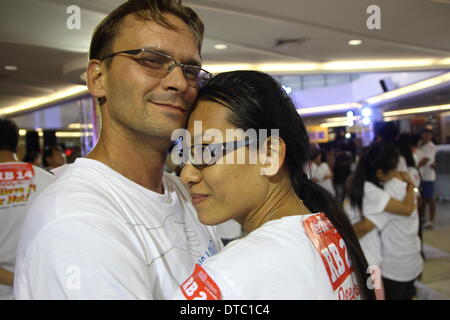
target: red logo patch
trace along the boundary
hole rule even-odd
[[[181,285],[180,289],[184,296],[188,300],[221,300],[222,296],[219,288],[217,285],[208,274],[201,266],[197,264],[192,275]]]

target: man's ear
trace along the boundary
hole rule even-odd
[[[261,175],[265,175],[271,177],[276,175],[280,170],[285,160],[286,156],[286,145],[284,141],[280,137],[276,136],[269,136],[266,140],[262,146],[259,153],[260,157]]]
[[[89,61],[86,74],[87,76],[87,85],[89,90],[92,95],[98,99],[106,96],[104,88],[104,80],[103,65],[98,59],[93,59]]]

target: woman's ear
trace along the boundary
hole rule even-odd
[[[89,61],[86,74],[87,76],[87,85],[89,90],[92,95],[98,99],[105,97],[106,94],[104,88],[104,80],[103,65],[98,59],[93,59]]]
[[[276,175],[280,170],[285,160],[286,154],[286,145],[284,141],[280,137],[276,136],[269,136],[265,141],[259,152],[259,157],[261,168],[261,175],[265,175],[271,177]]]

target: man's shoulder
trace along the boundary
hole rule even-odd
[[[53,182],[56,178],[54,175],[46,170],[39,167],[33,165],[34,174],[35,178],[36,179],[45,183],[49,183]]]

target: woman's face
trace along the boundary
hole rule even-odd
[[[201,168],[196,168],[190,163],[186,164],[181,173],[181,179],[188,187],[201,222],[208,225],[215,225],[231,219],[235,219],[242,224],[248,214],[261,206],[267,197],[269,184],[267,176],[261,176],[261,167],[258,163],[249,165],[249,147],[244,146],[223,155],[222,162]],[[188,130],[193,140],[194,138],[194,125],[194,121],[201,121],[202,127],[202,144],[217,143],[242,140],[243,136],[231,138],[226,135],[226,129],[239,129],[226,120],[230,110],[218,103],[207,101],[200,101],[188,120]],[[205,134],[208,129],[215,129],[222,135],[210,136]],[[238,162],[237,155],[239,151],[245,155],[245,161]]]

